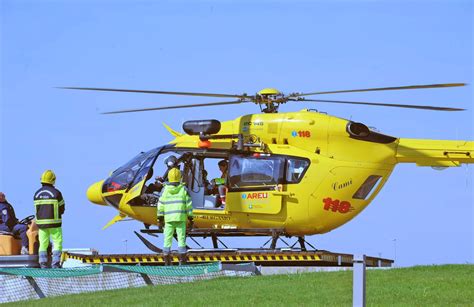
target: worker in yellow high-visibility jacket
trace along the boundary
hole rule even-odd
[[[65,204],[61,192],[55,187],[56,177],[55,173],[51,170],[46,170],[41,177],[41,181],[42,187],[34,193],[34,201],[36,216],[36,223],[39,229],[39,263],[41,268],[47,268],[48,256],[47,251],[51,238],[53,242],[51,268],[61,268],[60,260],[62,252],[63,235],[62,232],[62,216],[65,211]]]
[[[168,184],[166,184],[158,203],[158,216],[159,224],[162,225],[164,221],[164,245],[163,249],[165,265],[171,265],[171,257],[170,253],[171,249],[173,236],[176,230],[178,242],[179,264],[186,264],[186,228],[187,220],[189,220],[191,225],[193,220],[193,212],[192,201],[185,186],[181,182],[182,176],[180,170],[177,168],[172,168],[168,173]]]

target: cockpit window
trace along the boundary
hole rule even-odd
[[[153,161],[159,151],[160,151],[161,147],[149,151],[145,153],[141,153],[124,165],[115,170],[112,174],[104,183],[102,188],[102,192],[104,193],[127,189],[128,187],[132,186],[142,180],[146,176]]]
[[[287,161],[286,182],[289,183],[298,183],[303,177],[304,172],[305,172],[309,165],[309,161],[305,159],[297,158],[288,158]]]

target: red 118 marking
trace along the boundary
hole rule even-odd
[[[350,202],[347,201],[333,200],[329,197],[324,199],[323,200],[324,206],[324,210],[336,212],[345,213],[350,212],[352,208]]]
[[[298,131],[298,136],[301,137],[311,137],[311,132],[309,131]]]

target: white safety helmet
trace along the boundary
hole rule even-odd
[[[165,162],[165,163],[168,167],[172,167],[176,166],[176,165],[178,161],[178,160],[175,156],[171,155],[172,156],[167,157],[164,162]]]

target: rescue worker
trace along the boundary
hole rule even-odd
[[[65,210],[65,204],[61,192],[54,187],[56,179],[55,173],[51,170],[46,170],[41,177],[41,182],[42,186],[34,195],[34,201],[36,216],[36,220],[39,230],[39,263],[41,268],[47,268],[48,256],[47,250],[51,239],[53,243],[51,268],[60,268],[60,261],[62,250],[63,237],[62,234],[62,216]]]
[[[211,181],[212,185],[214,186],[213,189],[217,189],[218,195],[219,195],[218,202],[218,206],[225,206],[226,202],[227,182],[228,167],[228,163],[226,160],[222,160],[218,162],[219,171],[220,169],[221,173],[221,174],[220,178],[216,178]]]
[[[27,235],[28,226],[23,224],[19,224],[17,219],[15,213],[13,206],[7,201],[4,193],[0,191],[0,231],[11,232],[15,236],[19,235],[21,239],[22,243],[21,251],[21,255],[28,255],[29,253],[28,246],[29,248],[29,241]]]
[[[171,251],[172,241],[175,231],[177,236],[178,243],[179,263],[184,265],[186,262],[186,220],[188,219],[192,228],[193,220],[193,212],[192,201],[185,186],[181,183],[182,177],[180,170],[176,168],[171,168],[168,173],[168,179],[169,183],[165,185],[161,196],[158,203],[158,218],[159,224],[162,228],[164,222],[164,245],[163,250],[165,265],[171,265]]]

